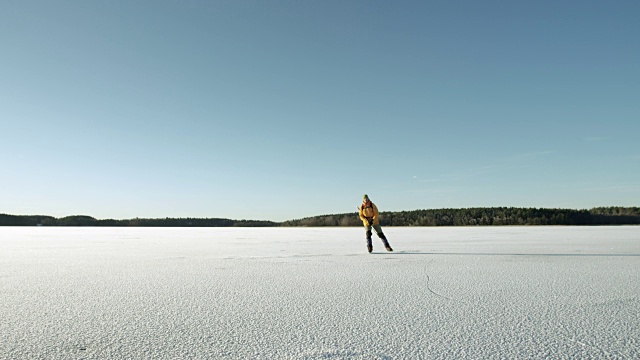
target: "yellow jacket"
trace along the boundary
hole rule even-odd
[[[364,202],[359,208],[359,216],[365,226],[369,226],[368,225],[367,219],[371,219],[373,225],[379,225],[379,213],[377,208],[374,203],[370,202],[370,206],[366,207]]]

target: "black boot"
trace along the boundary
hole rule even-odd
[[[371,235],[372,235],[371,231],[367,231],[366,235],[367,235],[366,239],[367,243],[367,249],[369,253],[371,253],[373,249],[372,244],[372,240]]]
[[[381,239],[382,240],[385,247],[387,251],[392,252],[393,250],[390,246],[386,237],[383,233],[379,233],[378,235]]]

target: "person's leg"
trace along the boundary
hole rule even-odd
[[[373,249],[372,246],[372,233],[371,226],[369,226],[365,225],[366,233],[367,249],[369,253],[371,253]]]
[[[386,250],[390,251],[394,251],[393,250],[390,246],[387,239],[382,230],[381,226],[378,224],[374,225],[373,226],[378,236],[382,241],[386,249]]]

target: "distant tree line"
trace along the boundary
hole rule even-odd
[[[124,227],[261,227],[278,226],[278,223],[269,221],[247,220],[236,220],[216,218],[168,218],[152,219],[138,218],[122,220],[107,219],[103,220],[99,220],[89,216],[81,215],[58,218],[47,216],[25,216],[0,214],[0,226],[101,226]]]
[[[509,225],[619,225],[640,224],[640,207],[602,207],[589,210],[518,208],[497,207],[493,208],[437,209],[394,212],[380,212],[380,225],[385,226],[486,226]],[[333,215],[324,215],[282,222],[280,226],[363,226],[356,212]]]
[[[442,209],[421,210],[394,212],[381,212],[380,223],[384,226],[492,226],[515,225],[629,225],[640,224],[640,207],[600,207],[587,210],[499,207],[489,208]],[[216,218],[167,218],[151,219],[137,218],[125,220],[99,220],[89,216],[79,215],[59,218],[39,215],[14,215],[0,214],[0,226],[95,226],[134,227],[271,227],[278,226],[293,227],[306,226],[313,227],[330,226],[334,227],[363,226],[356,212],[318,216],[282,222],[251,220],[236,220]]]

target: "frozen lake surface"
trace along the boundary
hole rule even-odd
[[[362,228],[118,228],[0,227],[0,359],[142,359],[421,359],[454,358],[496,359],[565,358],[640,358],[640,227],[622,227],[529,227],[383,228],[395,252],[388,254],[374,234],[374,254],[367,254]]]

